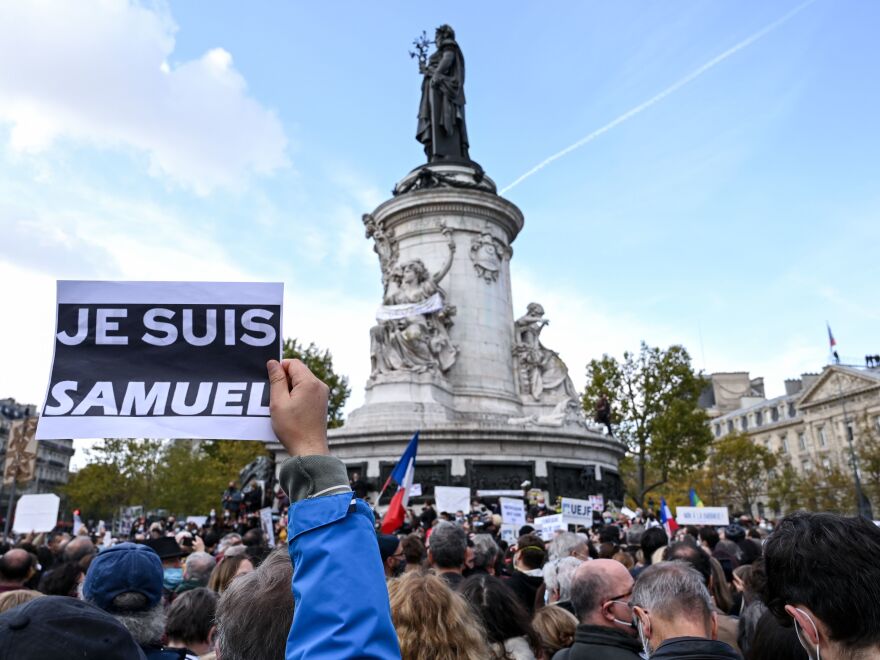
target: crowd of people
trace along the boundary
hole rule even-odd
[[[330,456],[325,434],[327,388],[298,361],[269,363],[273,427],[291,456],[281,467],[280,482],[290,502],[285,538],[273,550],[259,527],[220,534],[213,528],[193,530],[169,518],[135,530],[132,540],[66,534],[28,535],[0,548],[0,658],[215,658],[221,660],[391,658],[422,660],[634,660],[641,658],[816,660],[880,658],[880,529],[869,520],[819,513],[794,513],[772,525],[744,517],[726,527],[682,527],[671,536],[649,513],[634,519],[606,517],[591,528],[557,532],[545,539],[528,523],[510,544],[501,539],[501,522],[487,505],[476,502],[471,512],[438,512],[427,505],[394,534],[379,534],[372,509],[352,488],[343,462]],[[529,517],[553,512],[537,501]]]

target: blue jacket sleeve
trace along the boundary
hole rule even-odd
[[[400,659],[397,637],[391,619],[389,600],[371,510],[363,501],[355,499],[351,491],[298,501],[290,506],[288,527],[289,551],[294,570],[292,583],[295,605],[294,617],[286,648],[286,660]]]

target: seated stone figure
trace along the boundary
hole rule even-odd
[[[514,354],[518,359],[519,365],[520,387],[522,394],[529,394],[533,400],[540,402],[554,402],[561,398],[577,398],[577,394],[568,373],[567,367],[557,353],[545,347],[540,340],[540,333],[549,322],[544,316],[544,309],[539,303],[530,303],[527,308],[527,313],[515,321],[515,337]]]

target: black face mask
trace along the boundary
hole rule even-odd
[[[405,572],[406,566],[406,559],[401,559],[397,561],[395,566],[392,570],[392,577],[400,577]]]

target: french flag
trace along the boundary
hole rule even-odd
[[[661,498],[661,511],[660,509],[661,522],[670,540],[679,526],[666,502],[665,498]]]
[[[418,445],[419,434],[418,430],[413,436],[394,469],[383,487],[382,492],[386,490],[392,481],[398,483],[398,489],[392,498],[389,507],[384,515],[381,526],[382,534],[391,534],[402,526],[405,519],[410,490],[412,485]]]

